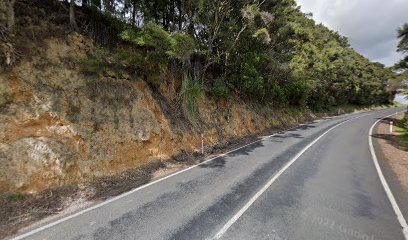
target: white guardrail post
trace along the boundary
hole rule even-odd
[[[203,156],[204,154],[204,134],[201,134],[201,152]]]
[[[393,121],[390,121],[390,126],[389,124],[390,132],[391,133],[393,133]]]

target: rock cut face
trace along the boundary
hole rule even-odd
[[[233,99],[218,102],[203,95],[198,102],[198,124],[180,126],[171,114],[176,114],[162,107],[145,81],[121,74],[110,72],[96,76],[83,75],[75,66],[74,59],[85,56],[94,49],[92,42],[80,35],[74,34],[65,40],[57,39],[47,39],[40,55],[21,62],[10,71],[0,71],[0,90],[4,88],[8,95],[0,95],[0,99],[7,99],[0,102],[0,192],[36,192],[49,188],[78,183],[96,178],[117,174],[156,161],[164,161],[179,153],[200,151],[202,134],[206,145],[211,147],[226,139],[243,136],[263,130],[271,126],[271,121],[257,114],[255,110]],[[174,86],[178,82],[174,79],[170,81],[163,81],[158,94],[170,102],[178,98]]]
[[[10,72],[0,73],[1,86],[11,94],[8,102],[1,105],[0,128],[0,191],[12,191],[35,192],[51,187],[74,183],[94,177],[113,174],[148,163],[154,159],[169,157],[173,152],[171,132],[166,120],[153,98],[149,89],[143,81],[108,77],[86,77],[63,62],[75,51],[88,51],[89,44],[84,44],[83,39],[69,38],[68,43],[57,39],[48,40],[45,56],[32,59],[21,63]],[[78,41],[82,44],[76,44],[71,41]]]

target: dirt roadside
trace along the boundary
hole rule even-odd
[[[403,141],[399,133],[394,129],[393,133],[390,133],[390,121],[394,121],[393,122],[395,126],[399,126],[404,114],[402,113],[383,120],[377,125],[373,137],[377,139],[378,146],[382,156],[382,158],[390,167],[396,176],[400,184],[406,193],[408,193],[408,147]]]

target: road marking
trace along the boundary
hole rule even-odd
[[[268,136],[259,139],[255,141],[214,157],[192,166],[164,177],[151,182],[129,191],[90,207],[77,212],[71,215],[64,217],[53,222],[49,223],[13,238],[10,239],[15,240],[19,240],[23,239],[64,222],[81,215],[96,209],[127,196],[132,194],[138,191],[160,182],[177,175],[190,170],[204,164],[224,156],[226,156],[231,153],[251,145],[259,142],[265,140],[274,136],[299,127],[299,124],[297,126],[290,128],[284,130]],[[349,114],[345,114],[334,117],[344,117],[352,115],[353,113]]]
[[[160,182],[177,175],[214,160],[227,155],[234,152],[251,145],[259,142],[265,140],[274,136],[299,127],[299,124],[297,126],[283,130],[279,132],[263,137],[255,141],[222,154],[218,155],[214,157],[197,164],[164,177],[151,182],[129,191],[112,198],[90,207],[82,210],[71,215],[67,216],[45,225],[18,236],[11,239],[13,240],[20,240],[42,231],[57,225],[61,223],[96,209],[127,196],[152,185]],[[343,115],[347,116],[348,114]]]
[[[397,114],[401,113],[403,112],[399,112],[387,116],[382,118],[378,120],[372,125],[370,129],[368,138],[370,151],[372,156],[373,161],[383,187],[385,191],[395,213],[402,228],[402,231],[404,236],[406,240],[408,240],[408,226],[406,221],[401,211],[391,190],[387,182],[379,165],[377,157],[374,148],[372,139],[372,135],[374,127],[382,120]]]
[[[220,239],[223,235],[249,208],[275,181],[302,155],[305,152],[317,142],[328,133],[339,126],[355,119],[370,115],[371,114],[363,114],[365,115],[358,116],[344,121],[337,124],[326,131],[305,147],[299,152],[282,168],[253,196],[227,223],[222,227],[212,239]]]

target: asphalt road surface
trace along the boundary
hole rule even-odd
[[[16,238],[33,239],[173,239],[221,239],[320,240],[354,239],[381,240],[404,240],[400,224],[380,181],[369,150],[368,135],[371,125],[380,118],[396,112],[401,109],[389,109],[374,112],[345,115],[318,121],[269,137],[221,157],[204,163],[106,203],[49,224]]]

